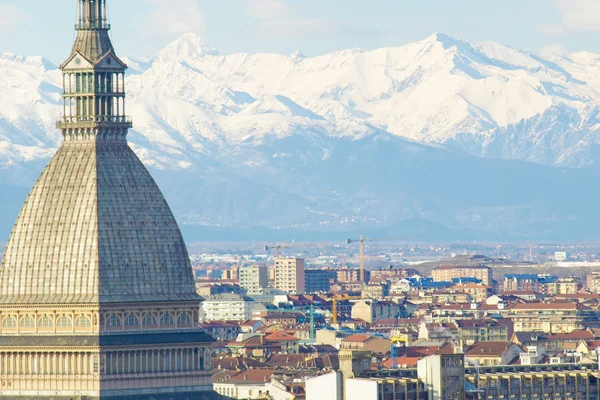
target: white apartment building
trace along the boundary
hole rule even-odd
[[[305,263],[303,259],[291,258],[275,258],[275,288],[292,294],[304,294],[305,290]]]
[[[202,304],[201,309],[202,307],[201,319],[205,321],[243,321],[250,320],[252,316],[253,301],[246,297],[235,294],[227,293],[209,296]]]
[[[257,294],[263,293],[264,289],[268,287],[268,271],[267,267],[254,265],[254,266],[240,268],[239,273],[239,282],[240,288],[244,289],[248,295]]]

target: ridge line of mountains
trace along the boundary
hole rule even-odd
[[[356,233],[391,236],[411,236],[423,241],[475,240],[488,241],[597,241],[600,237],[599,192],[595,189],[600,173],[600,55],[589,53],[545,54],[516,50],[493,42],[473,43],[438,34],[409,45],[366,51],[352,49],[310,58],[298,52],[290,56],[274,54],[237,54],[222,56],[194,34],[187,34],[147,59],[124,59],[130,67],[127,79],[128,111],[135,121],[129,142],[159,182],[177,217],[187,240],[326,240]],[[5,240],[30,187],[60,143],[60,133],[53,127],[61,111],[61,78],[56,66],[44,58],[2,54],[0,62],[0,241]]]

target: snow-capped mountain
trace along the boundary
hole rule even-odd
[[[129,139],[137,153],[154,172],[183,223],[196,226],[281,229],[304,231],[362,229],[398,229],[425,221],[433,232],[447,229],[466,237],[469,233],[486,232],[499,238],[540,231],[539,237],[552,237],[552,233],[576,226],[580,235],[594,235],[577,224],[597,220],[596,208],[582,198],[574,210],[571,196],[555,195],[556,189],[573,194],[597,176],[590,167],[600,163],[598,128],[600,105],[600,55],[581,53],[567,55],[543,54],[515,50],[495,43],[470,43],[439,34],[406,46],[366,51],[351,49],[317,57],[306,57],[299,51],[290,56],[271,54],[236,54],[224,56],[190,33],[145,60],[125,59],[131,68],[127,79],[128,111],[135,123]],[[61,111],[61,76],[56,66],[44,59],[4,54],[0,59],[0,183],[28,186],[60,142],[60,135],[53,127]],[[508,160],[529,161],[546,166]]]

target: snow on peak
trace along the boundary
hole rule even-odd
[[[57,66],[47,59],[41,56],[33,56],[27,57],[19,55],[12,53],[5,52],[0,55],[0,61],[6,61],[18,64],[37,67],[41,67],[47,70],[52,70],[57,68]]]
[[[209,46],[195,33],[186,33],[181,36],[155,55],[155,58],[166,60],[172,60],[177,61],[187,59],[200,58],[206,56],[215,56],[219,55],[217,50]]]
[[[291,56],[291,58],[296,59],[302,59],[307,57],[299,50],[296,50]]]

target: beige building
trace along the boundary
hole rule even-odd
[[[567,278],[559,278],[556,282],[552,282],[547,284],[547,294],[553,295],[560,294],[577,294],[583,287],[581,282],[578,278],[572,277]]]
[[[176,221],[154,180],[128,145],[126,138],[131,122],[125,115],[125,65],[117,56],[111,44],[105,0],[79,0],[76,40],[72,52],[61,68],[64,86],[63,99],[63,117],[57,125],[62,131],[63,143],[34,186],[19,215],[6,247],[0,270],[0,398],[7,399],[182,399],[203,396],[212,391],[210,367],[210,346],[213,340],[197,326],[200,298],[196,292],[188,253]]]
[[[514,323],[514,332],[543,332],[556,334],[559,333],[570,333],[574,331],[585,329],[587,325],[594,325],[598,323],[598,316],[597,312],[584,305],[575,303],[527,303],[523,304],[516,304],[503,311],[503,317],[511,319]]]
[[[353,306],[351,312],[351,319],[359,319],[371,324],[371,323],[385,319],[396,318],[402,309],[402,306],[396,303],[388,301],[364,300],[358,300]]]
[[[483,285],[491,285],[492,281],[492,268],[485,266],[440,266],[433,269],[432,274],[434,281],[439,282],[452,282],[453,279],[466,278],[475,278],[481,280]]]
[[[468,350],[464,353],[467,359],[477,362],[479,366],[488,366],[507,365],[516,359],[524,352],[522,348],[515,344],[509,342],[500,341],[496,342],[477,342]]]
[[[346,350],[366,350],[379,355],[384,355],[390,352],[391,346],[390,340],[382,337],[365,335],[366,334],[354,334],[341,340],[341,349]]]
[[[268,271],[267,267],[263,266],[259,266],[255,265],[255,266],[244,267],[239,269],[239,284],[241,289],[245,290],[247,294],[260,294],[266,288],[268,288]]]
[[[304,294],[305,290],[305,264],[303,259],[291,258],[275,258],[275,288],[279,290],[287,292],[291,294]]]

